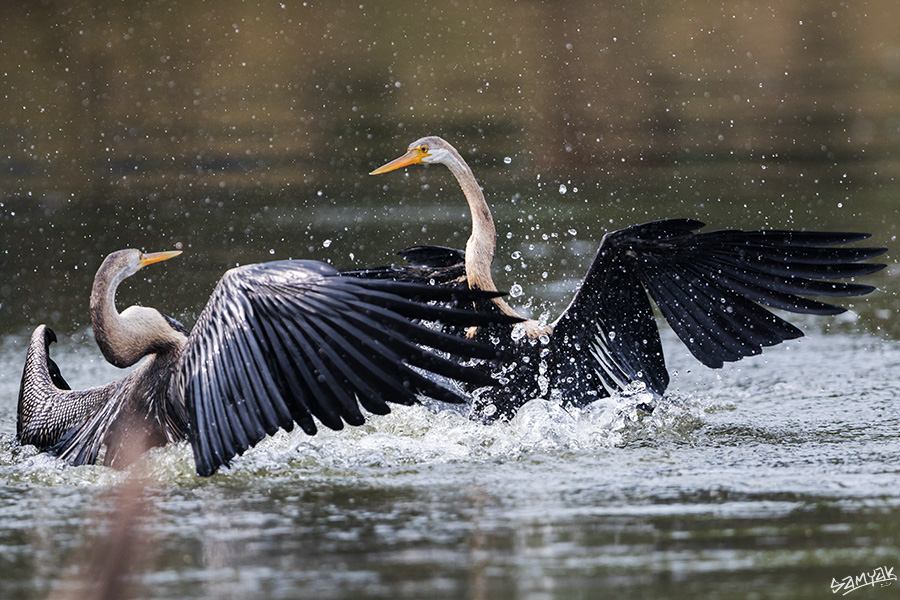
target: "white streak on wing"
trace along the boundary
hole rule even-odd
[[[590,353],[595,359],[600,368],[595,370],[608,393],[611,394],[626,388],[629,382],[624,378],[624,374],[611,353],[606,343],[606,335],[599,323],[595,323],[597,332],[592,338]],[[613,386],[609,385],[611,381]]]

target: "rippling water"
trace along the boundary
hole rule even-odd
[[[621,398],[570,413],[534,400],[512,422],[484,427],[456,411],[404,406],[359,428],[307,437],[300,432],[276,435],[209,480],[194,477],[189,449],[184,445],[153,451],[146,466],[147,486],[134,534],[146,548],[134,568],[138,598],[436,597],[592,597],[600,588],[633,597],[736,596],[735,585],[771,598],[826,597],[832,579],[897,563],[900,508],[897,469],[900,453],[894,383],[885,377],[900,364],[900,346],[855,334],[817,334],[717,373],[694,368],[688,357],[672,353],[677,376],[670,395],[650,417],[634,409],[641,396]],[[5,597],[39,597],[50,588],[78,590],[85,556],[101,547],[116,519],[130,475],[99,467],[69,468],[12,442],[15,414],[7,402],[0,416],[0,494],[4,507],[0,528]],[[78,376],[100,381],[111,368],[60,351],[58,358]],[[6,338],[0,358],[4,367],[21,362],[20,343]],[[7,398],[16,392],[14,382],[6,381],[0,393]]]

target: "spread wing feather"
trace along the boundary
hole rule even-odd
[[[847,297],[868,294],[874,287],[831,280],[867,275],[885,267],[881,264],[859,262],[881,255],[885,248],[834,247],[868,238],[867,234],[793,231],[717,231],[697,234],[703,223],[687,219],[672,219],[633,226],[606,235],[579,292],[554,326],[553,342],[562,373],[577,377],[599,376],[605,386],[615,386],[617,379],[641,380],[658,393],[664,392],[668,380],[658,332],[647,296],[647,292],[687,349],[704,364],[714,368],[759,352],[764,347],[804,335],[800,330],[765,307],[800,313],[830,315],[845,312],[845,308],[803,296]]]
[[[498,316],[487,317],[451,305],[491,297],[485,293],[391,281],[342,277],[327,264],[305,261],[280,261],[231,269],[220,281],[192,331],[175,374],[174,394],[182,393],[190,423],[189,436],[199,474],[208,475],[278,429],[290,430],[296,422],[308,434],[316,433],[316,420],[332,429],[365,422],[360,406],[374,413],[388,413],[388,402],[413,403],[419,394],[451,402],[465,401],[459,394],[434,380],[433,374],[482,385],[490,380],[481,372],[422,347],[440,349],[466,357],[497,358],[497,351],[421,325],[414,320],[431,320],[464,327],[498,321]],[[447,302],[448,306],[426,305],[423,301]]]
[[[72,428],[52,447],[47,451],[72,465],[83,465],[95,463],[101,447],[105,441],[106,435],[122,411],[124,406],[118,393],[121,387],[117,389],[109,388],[110,392],[106,397],[104,404],[84,423]]]

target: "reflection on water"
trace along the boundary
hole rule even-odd
[[[900,5],[888,0],[854,4],[792,1],[761,8],[745,3],[482,2],[404,3],[205,3],[157,1],[5,3],[0,49],[0,322],[0,597],[35,598],[82,589],[89,552],[109,538],[125,476],[99,467],[69,469],[14,443],[15,402],[27,334],[40,322],[51,324],[61,339],[53,350],[70,382],[83,388],[121,375],[103,362],[90,337],[87,306],[91,277],[105,254],[123,247],[187,250],[178,260],[144,270],[120,289],[121,306],[141,301],[191,324],[223,271],[236,264],[286,257],[327,259],[340,268],[386,263],[403,246],[427,243],[463,247],[470,225],[461,194],[445,169],[426,169],[371,178],[365,174],[426,133],[442,135],[459,147],[486,190],[500,236],[494,276],[501,288],[520,283],[532,314],[563,309],[605,231],[659,217],[695,217],[717,228],[786,227],[871,231],[893,261],[900,192],[900,48],[896,36]],[[831,580],[899,563],[897,377],[897,268],[867,278],[884,290],[854,303],[851,315],[798,321],[811,336],[717,372],[705,371],[666,338],[674,379],[672,405],[648,422],[625,422],[602,408],[593,416],[534,412],[513,424],[485,428],[454,414],[407,408],[352,432],[278,436],[214,479],[197,481],[184,446],[153,453],[137,531],[143,553],[133,566],[139,597],[593,598],[600,589],[622,597],[827,597]],[[893,588],[858,591],[881,599]]]

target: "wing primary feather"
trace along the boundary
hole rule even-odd
[[[232,365],[231,369],[238,372],[241,382],[240,395],[233,398],[232,406],[237,413],[245,436],[240,439],[240,445],[245,449],[267,435],[274,434],[278,429],[276,416],[270,400],[281,396],[274,385],[267,385],[266,381],[267,367],[259,365],[257,361],[260,357],[254,345],[254,337],[245,331],[240,334],[234,349],[241,362]]]
[[[251,381],[248,396],[252,408],[256,409],[252,415],[255,441],[259,441],[265,434],[272,435],[278,430],[280,421],[276,406],[283,403],[280,391],[271,375],[270,367],[265,358],[277,352],[277,346],[270,346],[264,350],[260,345],[257,336],[268,316],[262,298],[258,298],[253,312],[255,316],[240,331],[240,338],[245,342],[236,346],[244,361],[235,367],[245,370]]]
[[[242,299],[244,319],[240,322],[230,321],[233,343],[229,345],[229,354],[237,360],[229,365],[229,371],[238,375],[240,387],[231,398],[233,407],[237,413],[243,434],[237,440],[242,448],[241,452],[257,442],[267,434],[271,435],[277,431],[279,420],[273,405],[281,401],[280,393],[270,375],[269,367],[263,358],[265,352],[260,348],[256,335],[261,321],[265,321],[265,316],[259,313],[258,309],[263,309],[257,296],[257,305],[250,304],[248,299]]]
[[[812,278],[820,275],[807,275],[789,270],[782,273],[772,273],[760,268],[756,265],[735,264],[734,262],[725,261],[715,255],[707,258],[701,258],[698,262],[710,268],[710,275],[714,276],[719,271],[727,272],[734,279],[742,280],[748,283],[762,285],[770,289],[788,294],[801,295],[816,295],[837,297],[865,295],[875,290],[873,286],[851,283],[846,283],[827,281],[820,281]],[[866,266],[879,266],[866,263]]]
[[[253,440],[257,437],[257,431],[261,431],[255,412],[249,404],[247,397],[247,389],[242,381],[246,381],[245,377],[236,381],[231,381],[232,392],[227,395],[215,396],[214,405],[218,417],[219,429],[223,443],[223,449],[230,458],[240,454],[251,445]]]
[[[719,251],[727,251],[764,257],[773,261],[793,262],[814,265],[842,264],[867,260],[878,256],[886,252],[886,248],[862,247],[845,247],[841,248],[829,247],[857,240],[837,241],[830,243],[818,243],[812,239],[802,240],[797,236],[805,232],[795,232],[796,236],[777,239],[769,231],[755,232],[747,232],[723,230],[697,234],[693,241],[699,246],[715,248]]]
[[[284,429],[291,430],[290,421],[296,422],[307,435],[316,435],[317,429],[310,406],[310,400],[315,392],[310,386],[309,373],[301,351],[296,340],[303,337],[296,320],[299,309],[287,298],[283,296],[272,295],[266,297],[265,301],[270,319],[261,319],[260,324],[271,347],[275,349],[273,354],[280,367],[277,375],[284,381],[277,411],[286,424]],[[274,327],[275,322],[283,329],[279,334]],[[301,378],[297,378],[297,373],[301,373]]]
[[[736,270],[727,265],[718,265],[715,277],[720,280],[731,289],[749,299],[775,308],[797,313],[824,315],[835,315],[845,312],[846,308],[820,301],[804,298],[784,289],[790,289],[787,285],[776,290],[774,285],[768,285],[764,282],[757,283],[750,281],[746,274]]]
[[[227,464],[235,454],[231,441],[235,435],[233,427],[239,427],[228,418],[222,399],[235,397],[236,389],[228,366],[235,363],[233,357],[229,357],[229,342],[231,333],[220,319],[230,319],[229,312],[225,311],[218,312],[214,309],[227,305],[229,295],[237,288],[226,272],[200,317],[189,339],[189,348],[185,351],[181,369],[189,381],[185,395],[185,401],[192,418],[190,441],[196,458],[203,461],[197,463],[198,474],[211,475],[220,465]]]
[[[741,351],[739,346],[723,347],[721,335],[725,331],[711,327],[703,328],[703,319],[697,318],[700,311],[692,300],[691,295],[671,282],[671,276],[667,273],[647,278],[648,289],[664,316],[678,336],[699,361],[712,368],[720,368],[724,362],[733,362],[745,356],[757,353],[756,344],[772,345],[788,339],[802,336],[802,332],[776,315],[753,303],[745,301],[739,296],[732,296],[730,302],[736,314],[745,319],[740,330],[743,338],[757,331],[764,339],[753,339],[752,345],[745,348],[746,352]],[[716,305],[708,305],[710,313],[715,314]],[[669,283],[665,283],[662,278],[668,279]]]
[[[121,412],[122,402],[118,394],[113,394],[99,410],[92,415],[90,419],[81,425],[72,428],[47,452],[74,466],[93,464],[96,460],[105,435]]]
[[[702,333],[703,329],[694,317],[690,302],[684,305],[676,292],[678,288],[663,272],[648,280],[651,295],[665,318],[678,336],[696,358],[711,368],[720,368],[723,364],[722,359],[711,344],[711,339]]]
[[[761,320],[766,321],[773,315],[730,289],[721,285],[714,279],[709,279],[703,271],[686,266],[684,271],[689,272],[698,284],[694,287],[701,310],[705,310],[722,333],[716,338],[731,350],[737,358],[758,354],[768,338],[757,333],[758,326],[757,321]]]
[[[861,241],[870,238],[872,234],[853,232],[829,232],[786,230],[760,230],[754,231],[732,230],[720,230],[701,234],[697,237],[708,236],[714,240],[737,241],[749,244],[772,246],[814,247],[839,245]]]
[[[230,444],[229,439],[241,434],[232,430],[240,424],[233,424],[225,411],[224,401],[233,402],[239,392],[232,377],[230,366],[234,359],[229,357],[230,350],[227,346],[228,338],[224,337],[221,347],[212,348],[208,345],[212,340],[203,345],[203,355],[207,357],[207,368],[202,372],[204,376],[199,382],[203,386],[198,390],[202,395],[204,408],[207,415],[207,439],[214,455],[221,464],[228,464],[234,455],[226,449]]]
[[[268,375],[272,380],[271,384],[280,392],[273,395],[270,399],[275,412],[273,416],[275,424],[288,431],[292,430],[294,421],[292,413],[285,395],[291,395],[292,390],[286,382],[286,375],[292,372],[293,368],[289,363],[286,357],[296,350],[286,345],[284,336],[278,335],[271,324],[277,317],[278,306],[276,300],[272,298],[259,299],[263,306],[263,313],[270,318],[259,318],[260,332],[266,342],[268,350],[267,355],[271,357],[274,362]],[[302,398],[297,399],[305,408],[305,403]]]
[[[393,323],[389,323],[387,328],[383,321],[374,321],[361,313],[354,312],[344,315],[349,319],[368,328],[370,332],[380,335],[382,341],[389,342],[398,354],[404,356],[409,362],[422,360],[421,356],[431,354],[422,350],[415,344],[422,343],[429,346],[428,341],[417,340],[415,334],[406,336],[398,334]],[[432,354],[433,363],[428,364],[427,368],[437,374],[458,379],[465,382],[480,385],[489,385],[493,380],[477,369],[466,367],[459,369],[456,363]],[[420,333],[419,329],[425,329],[428,333],[433,331],[416,326],[416,332]],[[392,313],[385,313],[384,318],[390,320]]]
[[[693,323],[694,339],[700,341],[700,347],[704,347],[719,360],[730,362],[737,360],[742,356],[740,349],[740,342],[733,338],[728,328],[722,325],[717,316],[718,307],[713,303],[703,302],[709,298],[702,291],[703,285],[701,280],[694,280],[684,268],[677,267],[663,276],[670,282],[668,288],[677,299],[682,308],[682,312],[690,316]]]
[[[476,369],[469,367],[462,367],[457,363],[421,349],[415,342],[421,343],[421,340],[413,340],[414,336],[409,332],[431,334],[435,331],[409,322],[391,312],[378,307],[369,306],[369,309],[344,311],[340,325],[352,323],[362,326],[366,332],[355,333],[356,339],[370,346],[375,345],[374,352],[384,352],[384,348],[390,348],[392,353],[391,360],[399,364],[403,361],[445,377],[451,377],[474,384],[487,385],[494,382],[489,376]],[[416,373],[416,382],[421,384],[413,390],[435,398],[457,403],[463,400],[456,394],[433,382],[423,383],[424,379]],[[398,333],[401,324],[410,325],[413,329]],[[438,339],[443,339],[447,334],[441,334]],[[391,322],[385,328],[385,320]],[[376,321],[373,316],[380,317]]]
[[[214,420],[210,420],[208,400],[204,396],[204,391],[198,375],[189,379],[185,392],[185,400],[189,407],[189,412],[193,410],[194,418],[190,421],[189,434],[189,439],[193,452],[197,474],[204,476],[210,476],[220,466],[226,463]]]
[[[505,296],[507,292],[495,291],[488,291],[474,288],[439,286],[414,282],[383,279],[361,279],[354,277],[347,278],[341,277],[341,283],[350,283],[356,296],[366,291],[373,293],[386,293],[394,299],[399,298],[420,302],[427,301],[433,301],[453,304],[470,303]],[[470,309],[462,312],[468,312],[470,317],[475,316]],[[483,316],[477,314],[476,318]]]
[[[404,385],[409,387],[414,393],[423,395],[444,402],[456,404],[463,404],[468,400],[456,392],[424,376],[408,365],[402,363],[397,366],[405,375]]]
[[[381,394],[372,387],[360,374],[364,373],[371,377],[377,376],[373,371],[378,368],[352,346],[337,329],[332,328],[324,319],[310,323],[312,336],[315,342],[329,354],[330,361],[339,369],[358,395],[361,402],[366,409],[376,414],[387,414],[390,410]],[[326,340],[338,347],[344,353],[345,359],[339,358]]]
[[[761,273],[789,278],[798,277],[829,280],[836,279],[844,279],[867,275],[883,269],[885,265],[876,263],[864,263],[835,261],[830,263],[824,260],[814,262],[802,260],[791,252],[771,253],[759,248],[729,249],[708,249],[702,246],[706,251],[701,255],[714,256],[720,261],[741,268],[751,268]],[[747,252],[751,249],[758,252]]]
[[[308,399],[312,392],[308,385],[297,377],[297,373],[304,373],[299,365],[303,360],[301,352],[293,342],[292,330],[296,328],[292,322],[284,322],[285,334],[283,341],[285,352],[275,354],[281,366],[280,374],[285,380],[285,391],[283,395],[291,417],[301,428],[306,434],[311,436],[317,434],[317,428],[310,409]]]
[[[374,290],[362,289],[356,295],[361,300],[382,307],[410,319],[417,319],[431,321],[439,321],[449,325],[466,326],[473,325],[514,324],[522,321],[522,318],[496,313],[477,312],[470,309],[453,308],[437,305],[428,305],[398,297],[392,294]]]
[[[359,409],[358,403],[355,396],[347,391],[348,383],[342,369],[331,359],[340,360],[329,354],[328,342],[317,337],[309,319],[306,319],[304,333],[310,338],[309,343],[305,348],[307,357],[311,362],[315,373],[318,373],[319,381],[328,389],[323,389],[324,394],[321,398],[322,403],[333,401],[338,413],[345,422],[351,425],[358,426],[363,424],[365,420]]]
[[[361,367],[365,369],[369,375],[378,379],[383,387],[388,388],[396,396],[392,401],[403,404],[412,404],[415,400],[414,394],[398,380],[396,375],[391,373],[401,361],[401,357],[391,347],[393,340],[389,339],[383,339],[383,330],[378,328],[377,323],[367,318],[354,319],[348,318],[330,320],[330,325],[340,331],[351,340],[350,344],[354,344],[369,351],[369,356],[363,355],[351,347],[352,351],[358,354]],[[358,320],[365,330],[361,329],[353,324],[352,320]],[[377,335],[381,339],[376,339],[373,335]]]
[[[318,374],[309,369],[309,364],[316,364],[315,352],[300,327],[307,327],[305,322],[299,322],[294,321],[285,321],[286,330],[290,332],[292,340],[298,350],[297,359],[293,363],[300,373],[301,378],[305,383],[309,390],[307,397],[309,411],[323,424],[333,430],[343,429],[344,423],[339,412],[326,399],[326,393],[321,387]]]
[[[297,390],[302,390],[303,405],[292,407],[292,412],[305,432],[310,435],[314,435],[316,428],[313,415],[329,428],[334,429],[340,429],[344,426],[340,416],[329,403],[321,404],[324,393],[318,383],[317,377],[309,368],[306,356],[311,349],[305,339],[305,334],[301,332],[297,322],[288,321],[283,324],[293,344],[293,350],[289,357],[294,370],[287,373]],[[303,421],[298,420],[299,416]]]
[[[347,298],[345,304],[337,304],[328,296],[304,297],[304,304],[315,308],[317,313],[326,314],[341,314],[346,318],[352,315],[366,314],[378,319],[381,324],[370,331],[373,336],[387,325],[388,329],[402,334],[407,342],[406,347],[411,347],[410,342],[427,346],[465,357],[495,360],[502,356],[502,351],[492,346],[475,342],[413,322],[391,310],[353,297]]]
[[[382,307],[356,301],[351,304],[357,313],[369,314],[378,319],[382,326],[386,326],[392,330],[401,333],[407,341],[446,351],[460,356],[493,360],[501,356],[501,351],[494,347],[478,343],[412,322]]]

